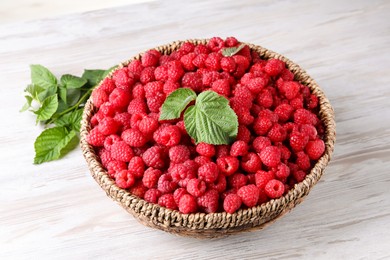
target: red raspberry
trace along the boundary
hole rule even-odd
[[[117,111],[117,107],[116,107],[112,104],[109,102],[105,102],[107,103],[102,104],[100,108],[98,113],[100,113],[104,115],[104,116],[113,117]]]
[[[106,169],[108,165],[111,161],[115,161],[114,160],[111,156],[110,152],[107,150],[106,150],[99,155],[99,156],[101,160],[102,164]]]
[[[237,194],[241,199],[244,204],[248,207],[252,207],[256,205],[259,197],[259,190],[255,185],[251,184],[249,184],[238,189]]]
[[[279,148],[274,146],[268,146],[262,150],[260,154],[260,158],[263,164],[269,167],[276,167],[280,162],[281,157],[281,153]]]
[[[214,162],[210,162],[203,165],[198,169],[198,175],[199,179],[206,181],[208,183],[213,183],[218,177],[219,172],[218,167]]]
[[[323,154],[325,150],[325,144],[323,140],[319,139],[316,140],[308,142],[305,149],[306,153],[312,161],[313,160],[318,160]]]
[[[264,189],[266,185],[270,180],[275,179],[275,173],[272,171],[265,171],[259,170],[261,171],[257,171],[255,175],[255,182],[257,187],[261,189]]]
[[[120,188],[125,189],[129,188],[134,185],[135,181],[135,179],[131,172],[127,170],[120,170],[116,175],[115,179],[116,185]]]
[[[129,77],[129,72],[127,67],[126,67],[119,69],[114,72],[112,77],[117,87],[125,90],[129,90],[130,88],[134,83],[134,79],[133,77]]]
[[[141,131],[137,129],[128,129],[124,131],[121,136],[124,141],[129,145],[133,147],[141,147],[145,145],[147,141],[147,138],[143,135]]]
[[[244,143],[249,143],[251,138],[251,134],[249,130],[246,126],[242,125],[239,125],[236,140],[240,140],[246,142]]]
[[[193,60],[195,59],[197,55],[194,53],[189,53],[185,55],[180,59],[180,60],[184,69],[187,71],[194,71],[196,68],[194,64],[193,65]]]
[[[228,183],[231,188],[238,189],[247,184],[248,180],[247,176],[241,173],[237,173],[236,171],[236,173],[228,177]]]
[[[107,93],[106,94],[112,93],[111,92],[116,88],[115,83],[111,78],[105,78],[101,83],[100,87],[98,88],[103,90]]]
[[[161,55],[158,55],[156,56],[155,52],[151,51],[148,51],[142,56],[141,61],[142,65],[145,67],[157,66],[159,59]]]
[[[164,82],[163,91],[167,96],[174,91],[179,88],[180,88],[180,84],[177,82],[167,81],[165,83]]]
[[[195,47],[195,45],[193,43],[189,42],[184,42],[180,48],[179,50],[186,52],[184,53],[189,53],[194,51]]]
[[[212,83],[217,80],[221,79],[221,75],[217,71],[213,71],[205,70],[202,74],[202,79],[203,87],[211,87]],[[200,71],[199,69],[198,72]]]
[[[182,87],[185,88],[190,88],[197,92],[201,92],[203,88],[202,78],[201,74],[200,74],[196,72],[188,72],[186,73],[185,73],[182,79]]]
[[[142,182],[145,187],[150,188],[155,188],[157,187],[157,183],[162,173],[160,170],[149,167],[144,173],[142,178]]]
[[[235,60],[231,57],[222,57],[221,62],[221,66],[222,70],[229,73],[233,73],[236,69],[236,65]]]
[[[145,163],[147,166],[156,168],[160,169],[164,167],[165,163],[165,157],[163,151],[163,149],[157,146],[153,146],[148,149],[143,153],[142,158]]]
[[[259,117],[257,118],[256,118],[253,124],[253,129],[257,135],[266,135],[271,128],[273,124],[269,117]]]
[[[190,157],[190,152],[186,145],[178,145],[176,146],[174,146],[169,149],[169,157],[171,162],[174,163],[182,163],[189,159]]]
[[[128,170],[137,178],[139,178],[143,176],[145,167],[144,163],[141,157],[139,156],[134,156],[130,161],[128,165]]]
[[[291,134],[289,142],[291,147],[295,152],[302,151],[305,147],[309,140],[309,137],[306,135],[297,131],[295,131]]]
[[[269,139],[273,142],[283,142],[287,137],[287,133],[285,129],[279,124],[274,124],[270,130],[269,129],[268,135]]]
[[[114,118],[118,123],[120,127],[120,130],[118,131],[122,131],[127,129],[131,127],[131,122],[130,124],[131,118],[131,114],[125,112],[123,113],[119,113],[115,114]]]
[[[239,161],[236,157],[230,156],[222,156],[217,159],[217,165],[220,171],[221,172],[225,174],[223,175],[229,176],[233,174],[238,170],[239,166]]]
[[[301,133],[309,137],[309,140],[316,140],[317,138],[317,132],[316,128],[312,125],[304,124],[306,125],[300,125],[300,129],[299,127]]]
[[[168,72],[167,66],[161,66],[157,67],[154,71],[154,78],[158,81],[167,81],[168,79],[168,75],[167,70]]]
[[[204,156],[200,155],[196,157],[195,156],[194,161],[200,166],[202,166],[203,165],[211,162],[211,158],[209,157]]]
[[[171,147],[180,144],[181,134],[180,130],[177,126],[173,125],[167,125],[169,126],[164,126],[160,127],[156,132],[155,130],[153,137],[156,142],[156,143]]]
[[[198,54],[198,56],[194,58],[193,63],[192,61],[193,65],[194,65],[198,68],[205,68],[205,62],[208,56],[207,54]]]
[[[185,194],[180,198],[179,205],[179,211],[184,214],[186,214],[195,213],[197,210],[197,203],[195,198],[189,194]]]
[[[309,109],[313,109],[317,107],[318,105],[318,97],[313,94],[311,94],[307,102],[307,105]]]
[[[86,139],[89,144],[96,147],[103,146],[104,144],[105,136],[101,133],[97,127],[95,127],[89,132]]]
[[[253,100],[253,96],[250,90],[245,86],[237,86],[234,91],[235,100],[238,100],[235,102],[238,102],[244,107],[249,109],[252,105]]]
[[[292,174],[294,178],[297,182],[300,182],[304,180],[306,176],[306,173],[304,171],[300,170],[298,171],[293,171]]]
[[[145,94],[146,98],[148,98],[152,97],[156,95],[156,93],[163,93],[163,89],[164,83],[160,81],[153,81],[148,83],[144,86]]]
[[[109,175],[114,178],[116,174],[122,170],[126,170],[127,168],[127,164],[125,162],[121,161],[114,160],[110,162],[109,162],[107,166],[107,170]]]
[[[273,97],[271,92],[267,89],[263,89],[259,94],[256,99],[256,103],[265,108],[268,108],[272,106],[274,101],[273,102]]]
[[[175,202],[174,198],[172,194],[164,194],[159,197],[158,202],[159,205],[168,209],[174,210],[177,209],[177,206]]]
[[[266,184],[265,189],[264,189],[267,196],[272,199],[280,198],[283,194],[285,189],[284,185],[281,181],[277,180],[271,180]]]
[[[241,140],[234,142],[231,147],[230,154],[232,156],[243,156],[247,154],[248,152],[249,147],[248,144],[243,141],[239,141]]]
[[[189,180],[186,187],[188,192],[188,193],[196,197],[202,196],[205,193],[206,189],[206,183],[202,180],[195,178]]]
[[[162,174],[159,178],[157,183],[157,187],[163,194],[167,193],[171,193],[176,189],[177,185],[177,183],[173,181],[172,176],[168,174]]]
[[[260,153],[265,147],[270,146],[271,146],[271,142],[269,138],[261,136],[257,137],[253,140],[252,146],[257,153]]]
[[[115,159],[120,161],[129,162],[134,155],[134,154],[131,148],[128,144],[123,141],[121,141],[114,143],[111,147],[111,156]]]
[[[249,84],[250,80],[254,79],[255,78],[256,78],[254,74],[249,72],[250,73],[246,73],[241,77],[240,82],[241,84],[247,86],[245,85]]]
[[[233,47],[237,46],[239,42],[238,41],[235,37],[227,37],[225,40],[225,46],[229,47]]]
[[[131,93],[128,91],[118,88],[117,88],[113,90],[109,97],[109,100],[113,107],[118,108],[122,108],[126,107],[129,103],[131,98]]]
[[[224,40],[219,37],[212,37],[207,44],[207,46],[211,51],[216,52],[217,52],[223,48],[225,43],[224,44]]]
[[[295,98],[290,101],[290,105],[292,106],[294,110],[303,109],[304,105],[303,107],[303,100],[304,102],[302,95],[300,95],[298,94],[296,98]]]
[[[205,143],[200,143],[196,145],[196,152],[201,155],[208,157],[213,157],[215,154],[215,149],[214,145]]]
[[[284,81],[293,81],[294,79],[294,75],[291,71],[286,68],[281,72],[280,76],[283,80]]]
[[[290,100],[294,99],[299,92],[300,90],[300,86],[298,82],[292,81],[286,81],[288,82],[284,82],[283,87],[282,85],[283,93],[288,100]]]
[[[168,172],[172,177],[173,181],[178,182],[184,179],[191,177],[195,177],[195,173],[194,173],[193,169],[191,169],[186,165],[184,163],[172,164],[172,162],[169,168],[168,167]]]
[[[252,58],[251,51],[248,45],[245,45],[238,53],[238,55],[241,55],[247,58],[249,60],[247,61],[251,61]]]
[[[278,116],[280,122],[285,122],[289,120],[292,114],[293,110],[292,106],[291,106],[288,104],[281,104],[275,108],[275,112]]]
[[[309,111],[305,109],[297,109],[294,114],[293,116],[294,120],[295,123],[300,125],[303,124],[308,124],[315,125],[317,121],[316,116],[316,115]]]
[[[262,88],[263,90],[266,85],[267,85],[267,81],[264,78],[258,77],[251,79],[247,85],[246,85],[249,90],[254,94],[256,95],[261,92]]]
[[[265,72],[271,76],[275,76],[280,74],[283,70],[285,68],[285,64],[283,61],[276,59],[272,59],[268,60],[264,68]]]
[[[208,47],[206,45],[202,44],[199,44],[195,46],[194,51],[198,56],[201,54],[206,54],[210,53],[210,51]]]
[[[226,212],[232,214],[238,210],[241,206],[242,202],[241,197],[236,194],[228,194],[224,200],[223,207]]]
[[[291,155],[291,153],[290,149],[283,145],[284,144],[279,143],[278,145],[277,143],[277,147],[280,149],[281,155],[281,160],[284,160],[285,161],[289,159]]]
[[[147,111],[147,107],[144,101],[145,100],[139,99],[134,99],[132,100],[131,100],[128,106],[127,110],[129,114],[146,113]]]
[[[216,156],[217,158],[225,156],[229,156],[230,154],[230,147],[227,145],[219,145],[217,146],[216,147]]]
[[[207,68],[214,71],[219,71],[221,68],[220,59],[221,61],[222,55],[219,53],[211,52],[213,53],[208,54],[206,61],[205,59],[205,64],[206,68]]]
[[[128,72],[132,72],[135,77],[135,79],[139,79],[143,68],[141,61],[137,60],[133,60],[128,66]]]
[[[136,182],[135,185],[130,188],[130,193],[142,199],[143,197],[144,199],[145,192],[146,194],[147,188],[142,184],[141,180],[140,182]]]
[[[91,95],[92,101],[95,106],[99,108],[101,105],[109,100],[107,93],[101,88],[98,88],[93,91]]]
[[[179,188],[175,190],[173,194],[174,198],[175,201],[177,205],[179,204],[180,200],[183,195],[188,194],[186,189],[184,188]]]
[[[159,125],[157,120],[153,118],[146,116],[147,117],[143,117],[141,121],[139,121],[138,127],[141,132],[145,135],[149,135],[151,134],[156,130],[157,130]]]
[[[211,86],[212,90],[213,90],[217,93],[226,97],[228,97],[230,94],[230,87],[229,80],[225,79],[221,79],[214,81]]]
[[[147,98],[147,105],[150,111],[154,113],[158,113],[166,98],[165,94],[163,93],[157,93],[152,97]]]
[[[179,81],[179,79],[183,76],[184,72],[180,61],[172,61],[168,63],[167,62],[168,68],[168,72],[167,70],[168,75],[168,79],[172,80],[173,81]]]
[[[303,171],[309,170],[311,166],[310,159],[308,155],[301,151],[296,154],[297,158],[296,159],[296,163],[300,169],[305,170]]]
[[[136,113],[132,114],[130,121],[130,124],[131,128],[138,129],[140,123],[145,116],[146,118],[146,113],[140,112],[141,113]]]
[[[236,64],[236,70],[233,74],[234,77],[238,79],[239,78],[240,78],[244,75],[250,64],[248,59],[245,57],[241,55],[234,55],[233,58]]]
[[[242,157],[241,164],[241,168],[245,171],[249,173],[254,173],[258,171],[261,167],[261,161],[259,157],[256,153],[248,153],[248,154]]]
[[[147,190],[144,195],[144,200],[151,203],[157,203],[160,196],[161,196],[161,192],[159,190],[152,188]]]
[[[279,180],[286,180],[287,178],[290,174],[290,168],[286,165],[282,163],[280,164],[279,164],[276,170],[275,175]]]
[[[122,140],[121,139],[118,135],[117,135],[114,134],[107,136],[104,141],[104,148],[108,151],[110,151],[112,144],[117,142]]]
[[[212,189],[205,192],[203,196],[198,197],[197,202],[199,207],[203,209],[204,212],[209,213],[213,213],[217,212],[219,205],[219,194],[217,190]]]
[[[221,193],[225,191],[226,189],[227,183],[225,175],[221,174],[219,174],[217,179],[216,181],[212,183],[208,183],[208,188],[210,189],[214,189]]]
[[[146,69],[145,67],[141,73],[140,77],[140,81],[142,84],[146,84],[155,80],[155,67],[147,67]]]

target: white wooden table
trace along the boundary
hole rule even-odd
[[[185,1],[161,1],[42,20],[0,26],[0,159],[2,167],[0,185],[0,259],[115,259],[119,258],[144,259],[260,259],[390,259],[390,27],[390,1],[270,1]],[[223,37],[233,35],[241,40],[261,45],[283,54],[299,64],[320,84],[335,108],[338,138],[333,159],[323,177],[304,202],[276,223],[261,231],[241,234],[218,240],[200,240],[178,237],[142,226],[119,206],[109,199],[91,177],[79,148],[61,160],[36,166],[32,164],[34,139],[43,130],[36,126],[32,115],[18,112],[24,102],[22,91],[29,82],[29,64],[44,64],[58,75],[68,73],[81,75],[83,68],[107,68],[148,48],[180,39],[212,37],[216,35]]]

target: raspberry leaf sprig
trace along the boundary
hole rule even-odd
[[[235,140],[238,130],[238,120],[237,116],[233,110],[229,105],[229,100],[213,91],[204,91],[197,96],[195,92],[188,88],[182,88],[176,90],[169,95],[163,105],[161,111],[160,120],[170,120],[179,118],[184,110],[184,125],[189,135],[194,139],[197,144],[202,142],[216,145],[229,144]],[[196,104],[188,106],[193,100]]]
[[[62,75],[58,81],[55,75],[42,65],[31,65],[31,82],[24,91],[26,102],[21,111],[30,111],[36,115],[36,122],[42,124],[47,127],[37,138],[34,143],[35,153],[34,164],[38,164],[49,161],[58,159],[76,147],[79,140],[80,123],[84,105],[91,94],[92,90],[113,68],[106,70],[85,70],[81,77],[68,74]]]

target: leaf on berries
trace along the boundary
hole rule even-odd
[[[81,108],[82,109],[75,110],[71,112],[65,114],[56,120],[55,123],[56,126],[61,126],[70,128],[78,132],[80,131],[80,122],[82,118],[83,109]]]
[[[73,138],[77,140],[77,136],[74,130],[69,131],[64,127],[53,127],[55,128],[50,128],[43,131],[37,138],[34,144],[35,152],[34,164],[38,164],[49,161],[58,159],[67,152],[74,146],[74,142]]]
[[[33,112],[37,115],[37,122],[40,121],[44,121],[50,119],[52,115],[56,112],[58,105],[58,99],[57,95],[54,95],[47,97],[43,102],[40,108],[36,111]]]
[[[242,44],[236,47],[234,47],[224,48],[222,51],[222,55],[226,57],[230,57],[236,54],[240,51],[245,47],[245,44]]]
[[[197,98],[195,93],[192,89],[186,88],[179,88],[171,93],[166,99],[162,106],[159,120],[168,120],[180,118],[180,116],[183,110],[187,107],[189,103]]]
[[[57,80],[56,78],[48,69],[41,65],[30,65],[32,83],[41,87],[45,89],[49,88],[49,87],[57,84]]]
[[[80,88],[86,84],[87,82],[87,80],[86,79],[75,76],[68,74],[66,74],[61,77],[60,81],[63,87],[64,87],[67,89],[76,89]]]
[[[238,129],[238,119],[236,114],[231,108],[227,99],[213,91],[207,91],[200,93],[196,100],[195,105],[188,107],[184,114],[184,121],[185,127],[188,133],[195,141],[197,143],[203,142],[216,145],[228,144],[234,141],[237,135]]]
[[[106,70],[99,70],[101,69],[93,70],[89,70],[85,69],[83,74],[82,77],[83,79],[87,80],[90,87],[94,87],[95,86],[104,78],[106,74]]]

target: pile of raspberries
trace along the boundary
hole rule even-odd
[[[126,66],[115,71],[111,78],[107,77],[92,94],[92,101],[97,110],[90,121],[92,128],[87,137],[88,143],[93,146],[107,172],[115,181],[117,186],[151,203],[186,214],[200,212],[210,213],[223,212],[233,213],[240,209],[252,207],[283,196],[297,183],[303,181],[315,162],[323,155],[325,148],[323,139],[324,127],[318,116],[318,98],[310,92],[309,88],[294,80],[294,75],[280,59],[263,60],[258,53],[246,46],[233,56],[223,56],[222,51],[226,48],[240,46],[236,38],[230,36],[224,40],[214,36],[206,45],[187,42],[167,56],[153,49],[143,54],[141,60],[134,60]],[[197,93],[208,90],[212,90],[228,99],[238,118],[239,125],[237,139],[229,145],[195,144],[186,131],[183,118],[167,121],[159,121],[160,110],[167,96],[177,88],[191,88]]]

